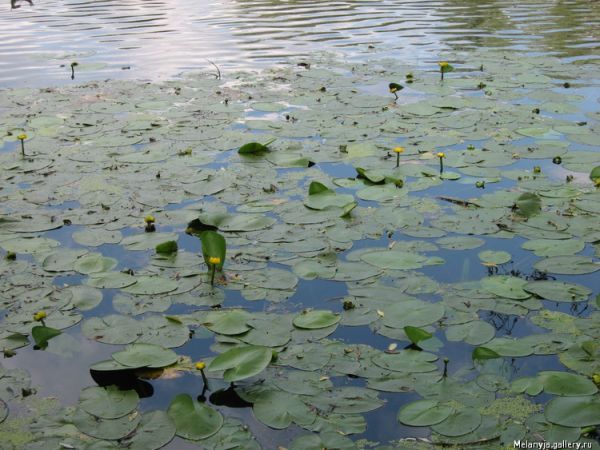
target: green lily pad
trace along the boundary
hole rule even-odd
[[[169,406],[167,413],[169,417],[175,425],[176,429],[176,435],[180,436],[186,439],[195,440],[205,439],[217,433],[222,426],[224,421],[223,416],[217,411],[204,404],[194,400],[188,394],[179,394],[174,398]]]
[[[548,280],[537,280],[527,283],[523,288],[525,291],[530,292],[544,299],[559,302],[574,302],[587,301],[592,292],[589,288],[578,284]]]
[[[172,440],[176,433],[176,426],[165,411],[152,411],[152,412],[144,413],[135,432],[124,441],[128,449],[133,450],[156,450],[166,445]]]
[[[141,416],[138,414],[131,414],[115,419],[105,419],[99,418],[86,412],[82,409],[77,409],[72,418],[72,423],[83,433],[98,439],[113,440],[117,440],[129,435],[135,430],[139,423]]]
[[[123,292],[138,295],[155,295],[162,294],[174,291],[178,288],[178,281],[173,280],[158,276],[139,276],[135,277],[136,283],[127,287],[122,288]]]
[[[450,416],[454,410],[452,407],[434,400],[418,400],[406,405],[399,410],[397,417],[398,421],[406,425],[413,426],[429,426],[437,424],[443,421]]]
[[[341,318],[339,314],[336,314],[330,311],[320,310],[311,310],[309,311],[305,311],[293,319],[294,326],[304,329],[319,329],[329,327],[338,323]]]
[[[596,396],[584,396],[582,397],[559,397],[552,400],[546,405],[544,413],[546,419],[550,422],[554,424],[575,428],[596,425],[600,424],[600,399]]]
[[[518,300],[523,300],[532,296],[522,288],[527,284],[527,281],[517,277],[501,275],[488,277],[482,280],[481,284],[484,290],[501,297]]]
[[[549,371],[541,371],[538,375],[542,382],[544,387],[544,391],[552,394],[566,396],[574,396],[591,395],[597,393],[598,389],[592,381],[580,375],[565,372]]]
[[[34,326],[31,331],[32,335],[37,347],[44,350],[47,346],[49,340],[61,334],[61,331],[57,329],[45,326]]]
[[[510,261],[511,257],[510,253],[503,251],[496,251],[486,250],[488,251],[483,251],[478,254],[481,261],[486,264],[498,265],[506,263]]]
[[[529,218],[534,216],[540,213],[541,209],[541,200],[539,196],[533,193],[524,193],[519,196],[516,201],[514,207],[515,211],[518,215]]]
[[[157,345],[140,343],[141,344],[133,344],[121,351],[112,354],[112,358],[120,364],[133,368],[162,368],[174,364],[178,359],[177,354],[173,351]]]
[[[250,318],[250,316],[242,310],[230,310],[228,311],[212,311],[208,313],[203,322],[206,327],[213,332],[225,335],[238,335],[250,330],[250,326],[247,325],[247,322]]]
[[[269,364],[273,356],[272,349],[260,346],[244,346],[231,349],[223,353],[212,360],[208,367],[208,371],[225,371],[223,376],[226,381],[231,382],[242,380],[256,375],[264,370]]]
[[[543,259],[534,264],[535,268],[540,271],[558,274],[571,275],[576,275],[592,273],[600,269],[600,263],[596,262],[591,258],[583,256],[557,256]]]
[[[468,409],[454,410],[445,420],[436,425],[432,426],[432,430],[442,435],[452,437],[461,436],[476,430],[481,425],[482,417],[480,413],[473,409]]]
[[[316,411],[312,410],[295,395],[279,391],[267,391],[260,395],[253,405],[253,412],[256,418],[263,423],[268,426],[275,429],[284,429],[288,427],[293,423],[301,425],[309,425],[315,421],[316,417]]]
[[[117,386],[99,387],[95,386],[83,389],[80,395],[79,402],[79,407],[88,413],[104,419],[116,419],[130,413],[137,407],[139,400],[137,393],[133,390],[120,390]]]

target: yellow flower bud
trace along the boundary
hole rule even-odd
[[[151,215],[149,215],[144,218],[144,222],[148,224],[150,223],[154,223],[155,222],[155,218]]]
[[[20,134],[17,136],[17,140],[18,139],[22,141],[26,139],[27,139],[28,136],[25,134]]]
[[[212,265],[219,265],[221,262],[221,258],[219,257],[210,257],[209,259],[209,263]]]
[[[438,66],[439,64],[440,68],[443,68],[449,66],[449,63],[448,62],[442,61],[443,62],[438,62]]]
[[[404,152],[404,148],[400,146],[395,148],[394,147],[394,152],[397,153],[402,153]]]
[[[437,157],[441,158],[445,158],[445,153],[443,152],[438,152],[437,155]]]
[[[195,364],[195,367],[197,370],[201,370],[205,369],[206,365],[204,362],[200,361]]]
[[[39,311],[33,315],[34,320],[39,322],[40,321],[41,321],[47,317],[47,315],[45,311]]]

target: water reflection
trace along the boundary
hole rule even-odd
[[[563,57],[592,57],[600,45],[600,10],[591,1],[541,1],[516,3],[505,0],[464,0],[426,1],[386,0],[377,3],[367,0],[340,0],[331,2],[262,0],[218,2],[214,0],[130,1],[125,3],[114,0],[50,0],[29,5],[32,0],[11,0],[9,7],[0,11],[0,86],[64,83],[69,81],[69,64],[76,59],[81,65],[76,81],[113,77],[156,78],[171,77],[184,70],[195,69],[212,71],[209,59],[225,70],[276,64],[289,57],[312,57],[316,51],[333,51],[357,59],[367,59],[375,53],[418,64],[435,59],[440,52],[488,47],[510,50],[540,52]]]

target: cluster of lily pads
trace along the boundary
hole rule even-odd
[[[258,74],[235,73],[216,80],[193,74],[157,85],[128,82],[100,82],[74,88],[0,90],[0,133],[4,145],[0,153],[0,244],[4,257],[0,263],[0,348],[15,366],[33,347],[49,352],[78,344],[74,336],[115,347],[111,357],[84,368],[98,384],[83,389],[78,403],[36,418],[26,449],[64,445],[92,449],[153,449],[165,446],[176,436],[205,448],[380,449],[449,445],[497,448],[519,439],[593,442],[600,424],[600,320],[597,279],[590,275],[600,270],[598,111],[580,112],[576,82],[564,88],[565,77],[587,86],[597,77],[596,67],[567,65],[548,57],[522,60],[510,54],[481,52],[424,70],[385,60],[350,65],[331,59],[316,64],[282,67]],[[0,422],[10,423],[9,407],[34,393],[25,370],[0,368]],[[172,397],[166,410],[146,411],[144,404],[156,379],[190,388]],[[552,358],[553,363],[516,375],[514,366],[530,357]],[[384,88],[391,79],[411,79],[396,100]],[[503,325],[519,320],[528,325],[514,336]],[[232,414],[233,408],[244,407],[253,414]],[[529,255],[520,262],[512,253]]]

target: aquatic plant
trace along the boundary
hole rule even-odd
[[[21,146],[21,152],[23,157],[25,157],[25,149],[24,142],[27,138],[28,137],[27,135],[23,133],[18,135],[17,138],[20,142]]]
[[[450,72],[454,71],[454,67],[447,62],[445,61],[441,61],[443,62],[438,62],[440,73],[440,78],[442,82],[444,79],[444,74]]]
[[[144,218],[145,228],[145,232],[148,233],[155,232],[156,230],[155,224],[155,220],[154,216],[150,215],[148,215]]]
[[[397,83],[389,83],[389,92],[394,94],[396,100],[398,99],[398,95],[397,93],[404,88],[403,86]]]
[[[396,168],[400,167],[399,166],[400,158],[400,154],[404,152],[404,148],[400,146],[394,148],[394,152],[396,153]]]
[[[70,65],[71,71],[72,71],[71,76],[72,81],[75,77],[75,67],[76,67],[80,64],[77,62],[72,62]]]
[[[446,156],[444,152],[439,152],[435,155],[439,158],[440,170],[440,174],[442,173],[444,169],[443,160]]]

